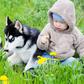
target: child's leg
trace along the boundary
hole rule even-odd
[[[56,57],[49,55],[49,53],[45,52],[44,52],[42,56],[46,58],[50,58],[53,59]]]
[[[72,65],[73,62],[78,62],[78,59],[74,58],[75,57],[71,57],[67,59],[62,62],[61,63],[61,64],[66,65]]]

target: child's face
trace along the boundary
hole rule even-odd
[[[58,31],[61,31],[66,30],[68,25],[65,23],[60,22],[56,21],[53,21],[53,24]]]

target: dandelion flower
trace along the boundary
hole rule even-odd
[[[50,55],[53,56],[57,56],[57,53],[55,52],[50,52]]]
[[[3,84],[8,84],[8,80],[7,76],[3,75],[0,77],[0,80],[4,81],[3,82]]]
[[[38,56],[39,60],[38,61],[37,60],[38,64],[42,64],[47,61],[47,58],[40,56]]]

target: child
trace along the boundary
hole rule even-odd
[[[37,41],[37,45],[39,49],[46,50],[48,52],[57,52],[58,54],[59,55],[55,56],[57,58],[61,60],[61,61],[64,60],[63,62],[72,62],[73,60],[77,60],[73,57],[75,54],[76,51],[78,53],[80,57],[83,57],[84,55],[84,37],[83,35],[78,29],[75,25],[76,23],[75,10],[74,3],[73,5],[72,1],[68,0],[58,0],[51,8],[48,12],[49,16],[49,21],[48,23],[44,28],[40,34]]]

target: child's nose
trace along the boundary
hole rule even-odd
[[[55,24],[59,27],[60,27],[60,24],[59,23]]]

